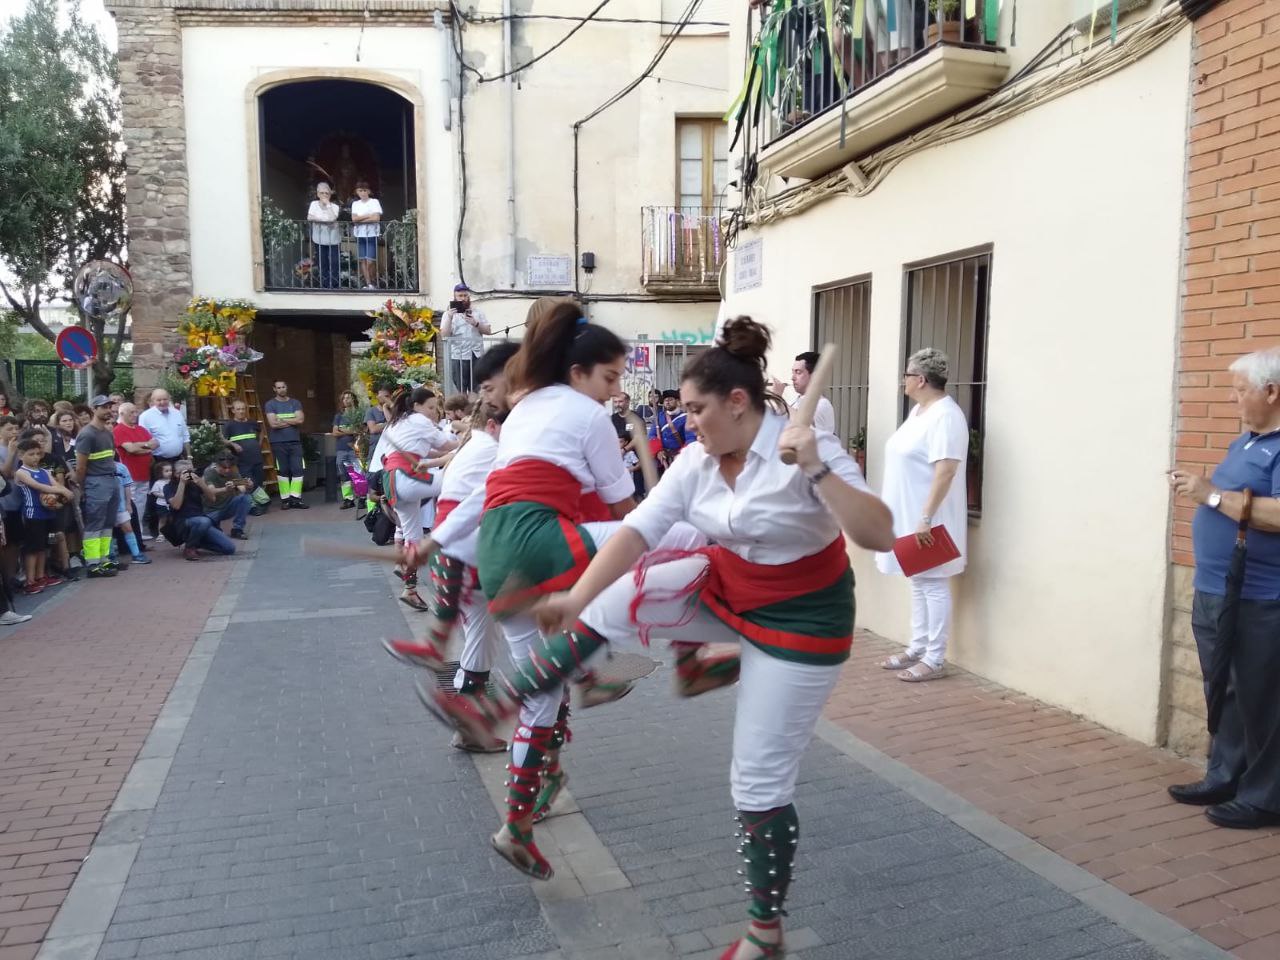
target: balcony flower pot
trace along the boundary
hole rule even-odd
[[[959,12],[960,0],[928,0],[928,11],[932,20],[926,29],[926,44],[932,45],[940,41],[958,43],[963,40],[963,25],[958,16]]]

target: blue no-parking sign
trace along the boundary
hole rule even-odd
[[[72,326],[63,329],[58,335],[55,342],[56,352],[63,364],[73,369],[84,369],[92,365],[98,354],[98,344],[96,338],[90,330],[82,327]]]

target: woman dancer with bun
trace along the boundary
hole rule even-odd
[[[764,327],[744,316],[727,322],[718,345],[692,361],[683,372],[680,395],[701,440],[688,445],[643,503],[625,517],[621,526],[568,591],[545,599],[538,608],[538,622],[549,637],[503,686],[496,700],[480,700],[479,709],[461,710],[442,701],[439,708],[464,729],[482,734],[516,710],[515,704],[558,686],[614,643],[633,644],[651,634],[674,642],[679,692],[700,693],[740,677],[731,766],[732,794],[744,835],[742,848],[751,900],[747,933],[724,953],[724,960],[753,960],[783,956],[781,918],[800,830],[793,798],[800,760],[851,646],[854,616],[853,581],[843,533],[863,549],[889,550],[893,540],[891,512],[867,488],[857,465],[834,437],[794,424],[765,400],[763,363],[771,341]],[[655,551],[663,532],[677,521],[687,521],[717,544],[698,552]],[[708,642],[738,642],[741,666],[718,663],[709,670],[689,669],[691,651]],[[783,464],[779,450],[794,451],[795,465]]]
[[[440,468],[448,461],[442,455],[456,448],[459,440],[448,435],[437,426],[436,396],[424,386],[411,389],[402,388],[394,395],[392,418],[384,430],[379,445],[385,449],[382,462],[388,501],[395,512],[407,556],[413,556],[412,547],[422,539],[422,503],[440,493]],[[417,592],[418,578],[415,566],[405,566],[404,588],[399,600],[418,610],[429,609]]]

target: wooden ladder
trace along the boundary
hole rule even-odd
[[[218,398],[218,418],[225,421],[231,419],[231,404],[236,400],[243,401],[247,407],[249,419],[258,423],[260,445],[264,463],[264,477],[263,486],[278,489],[278,477],[273,454],[268,438],[269,434],[262,413],[254,376],[242,373],[237,375],[234,396]]]

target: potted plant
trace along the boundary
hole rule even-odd
[[[983,442],[982,434],[976,427],[969,431],[969,448],[966,473],[967,495],[967,505],[970,510],[979,510],[981,506],[981,489]]]
[[[270,285],[288,286],[289,265],[305,245],[303,241],[304,235],[297,221],[291,220],[271,199],[263,198],[260,224],[266,270],[266,282]]]
[[[202,473],[212,462],[217,453],[224,448],[222,435],[217,424],[207,420],[202,420],[199,424],[190,428],[190,443],[193,465],[198,473]]]
[[[866,447],[867,433],[865,425],[860,427],[856,434],[852,439],[850,445],[856,462],[859,468],[865,476],[866,468]]]
[[[963,25],[959,16],[960,0],[928,0],[928,9],[931,21],[926,30],[926,43],[932,45],[941,40],[945,42],[960,43],[963,36]]]

